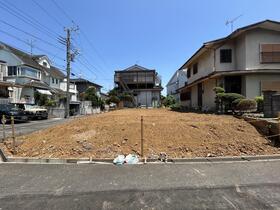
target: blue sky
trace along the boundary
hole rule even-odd
[[[61,68],[65,68],[65,54],[61,48],[65,48],[56,39],[57,35],[66,36],[62,26],[72,27],[71,19],[80,27],[80,31],[73,33],[73,45],[80,50],[79,61],[74,62],[72,70],[77,76],[81,75],[92,81],[104,86],[104,92],[113,87],[113,75],[115,70],[126,68],[136,63],[148,68],[156,69],[162,77],[164,87],[172,75],[204,42],[228,35],[231,31],[230,26],[225,25],[226,20],[242,15],[234,24],[234,29],[243,26],[266,19],[280,21],[280,0],[234,0],[230,1],[218,0],[96,0],[0,0],[0,36],[0,40],[30,53],[30,46],[24,42],[34,40],[33,54],[48,54],[53,63]],[[18,31],[2,22],[4,21],[42,39],[38,39]],[[21,16],[27,14],[36,21],[37,26],[32,25]],[[8,11],[7,6],[15,11]],[[64,10],[59,9],[56,4]],[[17,14],[20,18],[13,16]],[[1,32],[5,31],[10,35]],[[54,46],[45,43],[46,41]],[[39,4],[43,9],[39,8]]]

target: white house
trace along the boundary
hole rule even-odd
[[[185,74],[184,70],[177,70],[173,75],[169,81],[166,86],[167,90],[167,95],[172,95],[179,103],[180,99],[180,95],[178,91],[178,89],[185,86],[187,81],[186,72]]]
[[[4,61],[7,68],[7,73],[3,75],[4,81],[14,84],[9,90],[10,91],[11,103],[22,104],[35,104],[34,95],[36,91],[42,94],[51,96],[60,95],[65,95],[66,89],[66,82],[65,75],[61,71],[61,70],[53,66],[52,65],[50,59],[45,55],[36,55],[32,56],[22,51],[8,45],[4,43],[0,42],[0,60]],[[71,84],[70,89],[70,93],[72,93],[72,102],[80,103],[77,98],[77,93],[76,89],[75,84]]]
[[[241,94],[251,99],[261,95],[263,90],[270,89],[277,89],[276,86],[280,85],[280,22],[266,20],[238,29],[226,37],[216,40],[204,43],[199,50],[181,66],[180,70],[185,70],[188,80],[188,84],[179,89],[180,95],[185,94],[186,96],[182,102],[186,106],[192,108],[198,108],[204,110],[211,110],[215,109],[215,95],[213,88],[217,86],[221,86],[228,92],[232,92]],[[274,87],[270,85],[272,83],[276,85]]]

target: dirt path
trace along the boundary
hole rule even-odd
[[[89,116],[59,125],[21,137],[17,138],[18,150],[18,156],[42,157],[81,157],[110,158],[114,157],[118,154],[140,153],[140,117],[144,116],[144,123],[145,155],[148,157],[155,157],[161,152],[165,152],[171,157],[191,157],[212,155],[214,156],[272,154],[280,153],[280,149],[270,146],[266,140],[249,124],[242,120],[229,116],[220,116],[208,114],[184,113],[173,112],[165,109],[127,109],[107,113],[95,116]],[[6,146],[2,145],[7,152],[11,150],[11,145],[9,141]]]

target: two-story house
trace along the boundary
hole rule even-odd
[[[180,94],[178,90],[179,89],[185,86],[187,82],[187,78],[185,73],[184,70],[177,70],[173,75],[169,81],[166,86],[167,90],[167,95],[173,95],[177,102],[181,101],[180,100]]]
[[[115,71],[114,81],[116,86],[121,93],[127,93],[133,95],[133,107],[158,107],[160,104],[160,97],[162,89],[161,84],[161,80],[158,74],[155,70],[145,68],[138,65],[134,65],[130,67],[123,70],[119,70]]]
[[[86,79],[82,78],[72,78],[71,80],[70,78],[70,82],[76,85],[78,93],[80,94],[85,92],[89,87],[95,87],[97,93],[100,97],[101,91],[102,86],[98,84],[92,82]]]
[[[65,75],[61,71],[61,70],[51,65],[51,61],[49,59],[46,55],[31,55],[24,52],[8,45],[4,43],[0,42],[0,60],[6,61],[7,69],[7,74],[3,77],[4,81],[15,84],[9,88],[11,100],[11,103],[22,104],[35,104],[34,95],[36,91],[42,94],[48,95],[53,98],[56,98],[57,95],[61,96],[62,95],[66,96],[66,82]],[[70,87],[71,98],[73,103],[76,102],[78,103],[76,87]],[[75,86],[74,83],[70,85]]]
[[[215,109],[215,95],[213,88],[217,86],[223,87],[226,92],[232,92],[241,94],[248,98],[253,99],[257,96],[261,96],[263,90],[276,88],[270,85],[272,82],[276,86],[280,84],[280,22],[267,20],[240,28],[224,38],[204,43],[202,47],[189,59],[186,62],[180,69],[185,71],[187,75],[188,81],[187,85],[179,89],[180,93],[187,95],[182,102],[186,106],[193,108],[198,108],[204,110],[211,110]]]

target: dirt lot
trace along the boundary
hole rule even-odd
[[[117,154],[140,153],[140,117],[144,116],[144,138],[145,142],[144,146],[145,156],[150,157],[155,157],[161,152],[167,153],[169,157],[182,157],[244,155],[271,154],[280,153],[280,149],[270,146],[265,138],[264,138],[249,124],[242,120],[229,116],[220,116],[208,114],[184,113],[173,112],[165,109],[156,109],[152,110],[140,109],[126,109],[93,116],[84,117],[59,125],[24,136],[17,138],[17,147],[18,151],[17,156],[44,157],[83,157],[104,158],[114,158]],[[11,141],[9,140],[5,145],[1,145],[7,152],[11,152]]]

